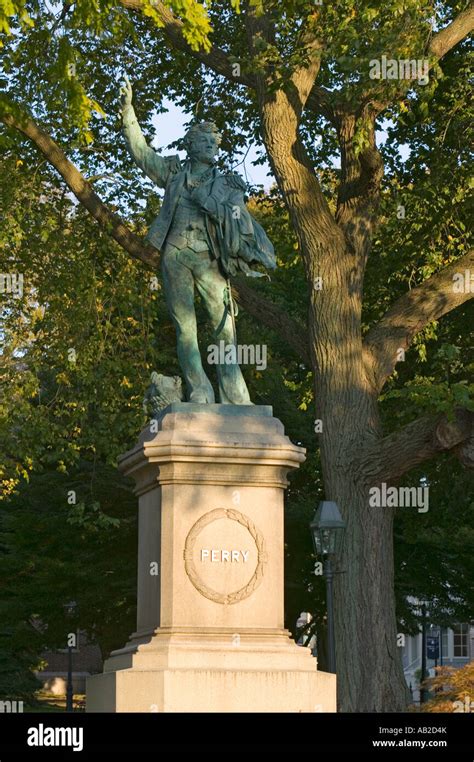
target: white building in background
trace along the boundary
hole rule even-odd
[[[434,666],[449,666],[460,667],[464,666],[474,659],[474,623],[463,623],[454,625],[450,628],[442,628],[440,654],[437,660],[426,658],[426,671],[429,676],[434,676]],[[402,661],[407,685],[411,689],[414,703],[419,701],[419,677],[421,669],[422,641],[422,632],[414,636],[406,635],[404,645],[402,649]],[[426,639],[438,634],[440,628],[426,625]]]

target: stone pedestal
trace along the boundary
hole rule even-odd
[[[137,629],[125,647],[112,653],[104,666],[104,674],[87,679],[87,712],[138,712],[304,712],[335,711],[335,675],[316,671],[316,661],[308,649],[296,645],[284,628],[283,591],[283,499],[287,472],[304,461],[304,450],[291,443],[270,407],[173,403],[142,433],[138,445],[120,459],[120,470],[134,478],[139,501],[138,598]]]

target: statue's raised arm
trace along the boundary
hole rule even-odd
[[[179,171],[181,167],[178,155],[162,157],[148,145],[140,127],[132,104],[133,92],[130,80],[126,76],[120,90],[121,112],[124,135],[128,150],[136,163],[157,186],[165,188],[172,173]]]

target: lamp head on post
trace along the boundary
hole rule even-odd
[[[324,575],[326,579],[327,623],[328,671],[336,674],[335,624],[333,602],[333,581],[332,558],[341,551],[346,523],[342,518],[336,503],[332,501],[321,501],[310,526],[316,554],[324,558]]]
[[[332,556],[339,554],[342,548],[346,524],[342,518],[337,505],[334,501],[322,501],[319,505],[310,527],[316,554],[323,557]]]

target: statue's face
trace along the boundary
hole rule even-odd
[[[203,132],[198,133],[193,136],[188,147],[188,154],[190,158],[195,159],[204,163],[212,164],[219,150],[217,139],[215,135],[211,132]]]

